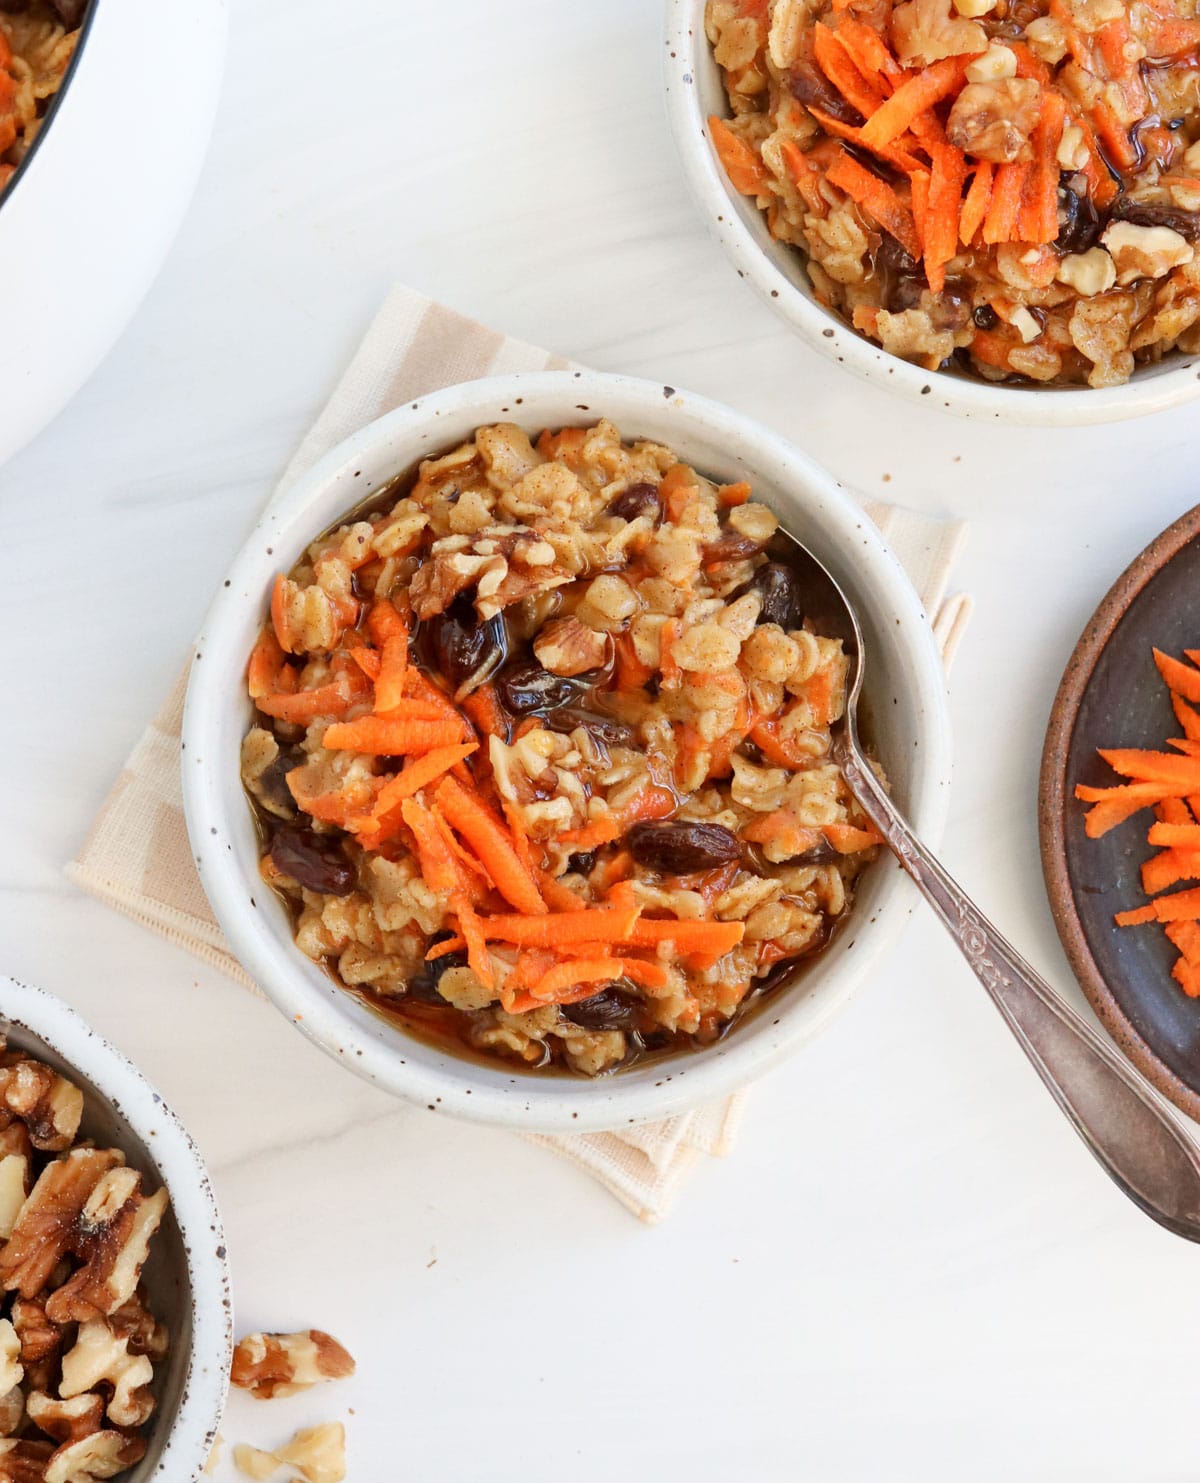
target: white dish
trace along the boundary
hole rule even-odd
[[[156,1377],[158,1407],[149,1429],[146,1459],[124,1476],[128,1483],[192,1483],[202,1475],[224,1410],[232,1356],[233,1318],[223,1229],[211,1184],[198,1150],[182,1125],[138,1070],[64,1003],[39,989],[0,976],[0,1029],[13,1045],[45,1062],[79,1086],[86,1096],[82,1132],[101,1146],[120,1148],[131,1165],[168,1190],[171,1207],[153,1243],[143,1276],[152,1312],[170,1328],[171,1348]]]
[[[232,949],[285,1015],[316,1043],[360,1075],[436,1110],[533,1131],[594,1130],[671,1114],[742,1086],[826,1025],[870,968],[886,956],[915,900],[903,874],[883,860],[865,876],[853,915],[798,986],[780,995],[713,1048],[593,1081],[524,1074],[447,1055],[385,1023],[301,954],[294,944],[290,916],[259,875],[259,836],[240,782],[240,742],[252,719],[243,679],[274,575],[290,569],[308,543],[380,486],[491,422],[509,419],[532,431],[611,418],[625,437],[659,439],[698,469],[724,482],[745,478],[846,586],[865,623],[871,657],[866,687],[879,725],[877,741],[897,794],[921,834],[936,845],[945,819],[950,750],[941,661],[932,634],[908,578],[865,515],[828,475],[780,437],[715,403],[659,384],[589,373],[556,372],[481,380],[441,391],[374,422],[326,456],[260,522],[220,588],[196,647],[184,721],[183,781],[190,836],[203,883]]]
[[[47,123],[0,200],[0,285],[4,285],[5,326],[0,345],[0,464],[22,447],[55,416],[85,382],[122,333],[155,278],[181,222],[199,174],[219,97],[228,15],[227,0],[116,0],[93,0],[75,57]]]
[[[1126,385],[1103,389],[1000,386],[957,372],[930,372],[889,354],[815,300],[800,251],[771,237],[762,211],[731,187],[709,140],[707,118],[730,114],[721,76],[704,29],[705,0],[666,0],[666,94],[670,121],[687,181],[711,232],[744,280],[811,346],[855,374],[912,400],[970,419],[1047,426],[1063,426],[1105,423],[1168,409],[1200,396],[1200,357],[1171,354],[1156,365],[1140,366]]]

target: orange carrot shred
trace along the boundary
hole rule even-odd
[[[347,750],[374,755],[401,755],[451,745],[459,740],[462,729],[448,722],[426,719],[397,719],[374,716],[363,716],[353,721],[333,724],[325,733],[324,746],[336,750]]]
[[[433,795],[446,820],[469,844],[489,873],[500,893],[514,906],[527,914],[544,914],[547,910],[532,872],[522,861],[507,830],[476,795],[469,791],[455,777],[445,777]]]
[[[901,84],[891,96],[871,114],[863,128],[863,141],[870,147],[879,144],[890,144],[906,131],[917,117],[960,88],[964,80],[965,68],[971,57],[948,57],[923,69]]]
[[[903,204],[891,186],[856,161],[847,152],[841,151],[826,173],[828,181],[851,197],[876,223],[897,240],[909,255],[915,257],[920,256],[920,247],[912,214]]]
[[[708,118],[710,137],[717,155],[732,185],[742,194],[757,195],[766,191],[768,177],[767,172],[755,150],[731,130],[725,121],[714,115]]]

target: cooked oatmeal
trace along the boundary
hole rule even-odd
[[[878,844],[830,758],[830,725],[842,714],[848,665],[839,642],[814,632],[775,517],[743,483],[716,485],[657,443],[625,443],[609,421],[529,437],[513,424],[491,426],[387,489],[368,509],[318,539],[290,575],[279,576],[247,676],[257,720],[243,741],[242,776],[263,827],[262,874],[292,907],[298,947],[344,985],[427,1039],[534,1068],[555,1066],[592,1076],[643,1056],[710,1044],[796,960],[819,950],[850,906],[855,880]]]
[[[772,235],[802,250],[816,298],[886,350],[931,370],[957,364],[989,380],[1113,387],[1176,348],[1192,355],[1200,346],[1200,24],[1194,0],[707,0],[707,31],[722,71],[732,118],[710,120],[711,137],[733,186],[764,208]]]
[[[59,90],[76,47],[86,0],[0,0],[0,195],[32,145],[42,124],[47,108]]]

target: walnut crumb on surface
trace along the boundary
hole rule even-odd
[[[231,1372],[232,1383],[262,1400],[282,1398],[298,1393],[326,1381],[347,1378],[355,1373],[355,1362],[346,1349],[328,1334],[317,1329],[293,1333],[255,1333],[245,1336],[235,1349]]]

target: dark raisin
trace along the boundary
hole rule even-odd
[[[481,619],[469,599],[460,596],[447,610],[422,624],[422,637],[431,661],[455,692],[481,685],[503,662],[506,656],[506,639],[503,619],[500,615],[488,620]]]
[[[254,793],[264,810],[276,817],[291,820],[297,817],[297,807],[286,780],[287,773],[303,764],[306,759],[298,749],[282,748],[272,763],[255,780]]]
[[[707,566],[744,559],[757,554],[762,550],[762,542],[738,534],[734,531],[730,530],[716,541],[703,548],[703,559]]]
[[[340,897],[349,894],[355,886],[355,871],[335,840],[321,838],[310,829],[298,828],[282,828],[275,833],[270,845],[270,857],[274,865],[283,875],[293,878],[302,887],[322,894]]]
[[[631,1030],[636,1028],[643,1014],[643,1007],[640,1000],[619,988],[609,987],[587,999],[562,1007],[561,1013],[573,1023],[583,1028],[594,1030]]]
[[[596,851],[587,851],[585,852],[578,852],[570,856],[568,862],[568,869],[583,876],[588,876],[595,867]]]
[[[647,482],[633,484],[613,499],[607,508],[608,513],[628,521],[632,521],[643,516],[651,516],[657,524],[663,514],[659,492],[656,486]]]
[[[579,685],[568,678],[552,674],[531,658],[510,666],[501,671],[496,681],[496,692],[501,704],[510,715],[523,716],[538,712],[550,711],[564,705],[577,696]]]
[[[632,728],[615,720],[575,706],[566,706],[555,710],[545,718],[547,728],[556,732],[565,733],[581,728],[587,731],[592,737],[606,746],[634,747],[637,739]]]
[[[804,616],[799,581],[793,569],[784,563],[772,561],[760,566],[742,591],[757,591],[762,604],[758,621],[762,623],[775,623],[786,631],[801,627]]]
[[[425,962],[415,975],[406,982],[405,996],[430,1005],[443,1005],[447,1003],[437,988],[442,976],[450,968],[467,967],[467,954],[461,950],[446,954],[434,960]],[[447,940],[455,934],[444,930],[436,933],[429,940],[430,947]]]
[[[839,852],[826,840],[822,839],[817,845],[790,859],[788,863],[794,865],[818,865],[828,863],[839,857]]]
[[[1168,227],[1192,242],[1200,241],[1200,213],[1192,212],[1169,206],[1137,202],[1121,197],[1112,205],[1111,214],[1113,218],[1146,227]]]
[[[926,306],[933,328],[940,332],[957,333],[964,328],[970,316],[970,288],[962,279],[948,279],[942,291],[936,294],[931,292]]]
[[[87,8],[88,0],[52,0],[53,7],[62,23],[69,31],[78,27]]]
[[[1055,245],[1061,251],[1071,254],[1079,254],[1090,250],[1098,241],[1101,231],[1101,224],[1097,208],[1087,195],[1079,193],[1066,183],[1060,183],[1058,190],[1058,215],[1059,233]]]
[[[975,325],[980,329],[989,332],[995,329],[999,323],[999,317],[993,308],[987,304],[979,306],[975,309],[972,317]]]
[[[682,875],[710,869],[740,858],[741,848],[735,835],[724,826],[694,822],[646,822],[634,825],[627,837],[634,860],[641,865],[665,875]]]
[[[789,71],[788,80],[789,90],[796,99],[807,107],[815,107],[835,118],[841,123],[857,128],[864,122],[862,115],[842,98],[841,94],[827,81],[815,67],[801,66]]]

